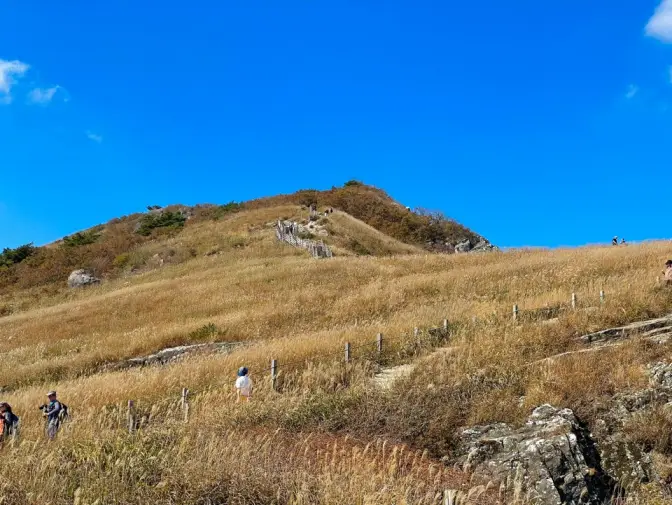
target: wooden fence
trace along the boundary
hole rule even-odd
[[[412,333],[389,337],[379,333],[370,341],[353,346],[350,342],[345,342],[342,351],[331,352],[322,354],[320,358],[332,357],[347,365],[358,359],[381,362],[389,343],[396,341],[403,342],[407,352],[416,353],[418,349],[440,346],[450,338],[451,326],[448,319],[444,319],[441,325],[422,329],[418,327],[413,328]],[[520,310],[518,304],[513,305],[512,324],[519,324],[524,321],[548,320],[556,317],[563,312],[580,310],[581,308],[588,309],[589,305],[579,306],[579,298],[573,292],[567,304],[550,307],[546,307],[524,311]],[[278,379],[281,367],[280,359],[275,358],[271,360],[270,367],[260,372],[270,373],[270,385],[273,391],[278,391]],[[139,426],[135,408],[135,401],[129,399],[127,410],[127,426],[130,433],[136,431]],[[183,414],[183,419],[185,423],[189,421],[189,402],[191,391],[183,387],[179,401]],[[293,362],[282,362],[282,369],[290,370],[306,365],[311,360],[304,359]],[[604,289],[599,291],[599,307],[604,305],[606,301]],[[356,358],[353,351],[367,349],[365,353]],[[477,323],[475,316],[472,321]]]
[[[295,247],[305,249],[315,258],[332,258],[333,254],[330,248],[322,241],[318,242],[314,240],[299,238],[299,226],[296,222],[282,221],[278,221],[276,227],[276,236],[279,241],[284,242]]]

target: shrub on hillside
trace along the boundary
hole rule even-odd
[[[95,230],[89,230],[91,231],[78,232],[72,235],[63,238],[63,245],[66,247],[75,247],[87,245],[97,242],[101,234]]]
[[[294,195],[298,204],[306,207],[310,207],[312,205],[317,205],[318,199],[318,190],[306,189],[308,190],[300,190]]]
[[[396,239],[409,244],[417,244],[431,250],[447,250],[445,243],[456,243],[467,238],[476,244],[481,238],[467,228],[437,212],[426,212],[412,213],[389,197],[384,191],[357,181],[348,181],[344,186],[326,191],[302,190],[291,195],[283,195],[246,202],[246,208],[251,209],[284,205],[299,205],[308,206],[315,204],[321,207],[332,207],[343,211],[384,233]]]
[[[312,233],[308,231],[300,231],[297,236],[298,236],[298,238],[306,240],[311,240],[315,238],[315,235]]]
[[[167,211],[159,214],[146,214],[141,218],[137,232],[140,235],[145,236],[149,236],[153,230],[161,228],[170,229],[178,229],[183,227],[186,220],[186,218],[182,213],[178,212]]]
[[[209,323],[193,331],[188,334],[188,338],[189,342],[200,341],[208,341],[213,339],[218,336],[224,333],[213,323]]]
[[[31,242],[30,244],[26,244],[14,249],[5,248],[0,255],[0,267],[9,267],[15,264],[21,263],[24,260],[35,253],[37,249]]]
[[[115,268],[122,269],[126,267],[129,263],[130,259],[130,254],[128,253],[121,253],[115,257],[113,261],[113,265]]]
[[[243,205],[234,201],[229,202],[229,203],[215,207],[212,213],[212,220],[218,220],[222,218],[228,214],[234,213],[243,209]]]

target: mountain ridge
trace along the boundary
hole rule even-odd
[[[148,207],[146,212],[123,216],[75,233],[40,247],[28,244],[15,249],[4,249],[0,257],[0,292],[15,288],[32,288],[63,283],[73,269],[87,269],[102,277],[117,276],[131,263],[134,252],[150,243],[156,243],[177,238],[187,229],[204,222],[216,222],[250,212],[249,229],[263,225],[252,216],[255,211],[274,216],[274,220],[286,217],[281,212],[294,213],[297,219],[305,218],[311,205],[322,211],[330,207],[341,212],[330,225],[330,232],[341,254],[370,255],[384,255],[425,251],[436,253],[453,253],[460,242],[475,245],[485,239],[473,231],[440,213],[421,210],[412,211],[394,200],[383,190],[355,181],[349,181],[344,186],[322,191],[310,189],[242,202],[232,202],[223,205],[203,204],[192,206],[177,204],[161,207],[154,205]],[[197,248],[193,249],[172,248],[171,261],[186,260],[201,253]],[[344,219],[343,214],[351,216],[352,220]]]

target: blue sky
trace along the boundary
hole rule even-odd
[[[325,189],[355,178],[383,188],[405,205],[439,209],[502,246],[571,245],[607,241],[615,234],[630,240],[670,237],[670,140],[672,136],[672,0],[541,2],[537,1],[366,1],[312,2],[259,0],[254,2],[195,1],[33,2],[2,0],[0,8],[0,247],[47,241],[153,204],[225,202],[312,188]]]

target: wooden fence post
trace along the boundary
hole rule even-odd
[[[278,363],[276,359],[272,359],[271,362],[271,381],[272,391],[276,391],[277,368]]]
[[[187,388],[183,388],[182,391],[181,403],[184,416],[184,422],[188,424],[189,416],[189,406],[188,399],[189,391]]]
[[[443,322],[443,329],[446,333],[448,330],[448,319],[444,319]]]
[[[379,356],[382,355],[383,349],[383,334],[378,332],[376,341],[377,345],[377,351]]]
[[[571,303],[572,309],[574,309],[575,311],[577,304],[577,298],[576,293],[572,293],[571,299]]]
[[[345,344],[345,362],[346,364],[350,362],[350,348],[351,350],[350,344],[351,343],[347,342]]]
[[[514,304],[513,307],[513,319],[514,321],[518,319],[518,317],[519,309],[517,304]]]
[[[601,303],[605,303],[605,294],[604,290],[600,290],[600,301]]]
[[[135,410],[134,401],[129,399],[128,404],[127,418],[128,422],[128,429],[129,433],[133,433],[135,430]]]
[[[414,329],[414,336],[416,339],[419,335],[419,329],[420,328],[416,327]]]

